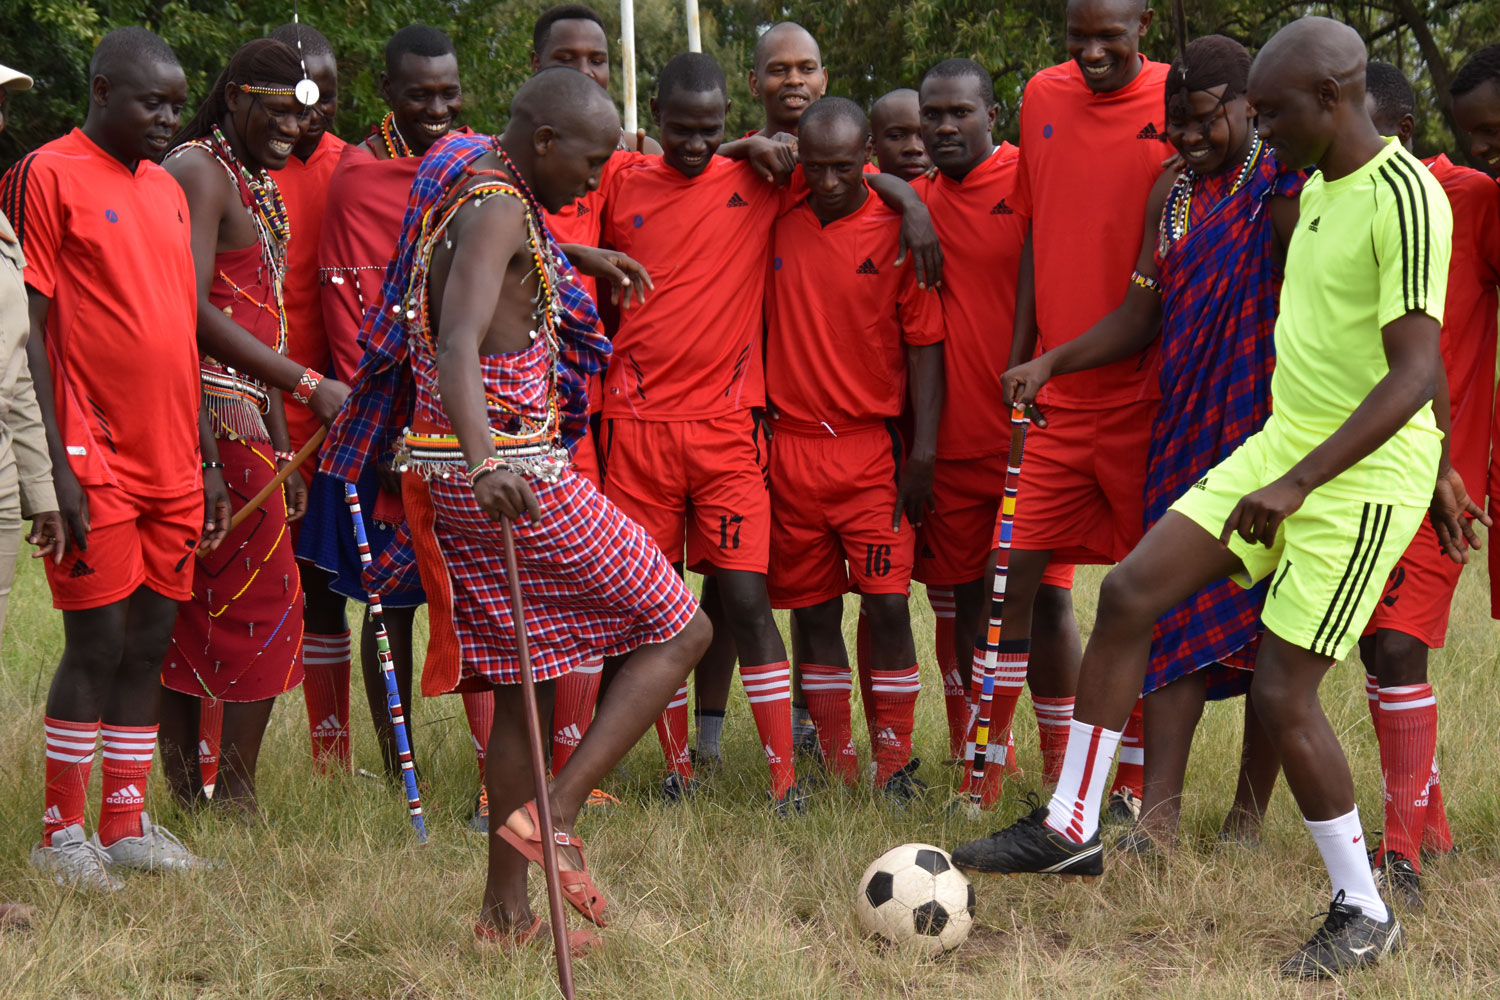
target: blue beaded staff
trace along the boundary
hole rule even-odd
[[[1022,653],[1029,651],[1029,639],[1001,641],[1001,634],[1015,510],[1017,502],[1020,470],[1029,418],[1025,406],[1012,407],[1010,450],[999,523],[999,541],[982,667],[982,680],[969,782],[969,809],[971,816],[978,817],[982,802],[982,783],[985,777],[993,696],[999,652]]]
[[[392,724],[408,805],[410,819],[420,844],[425,845],[428,840],[405,718],[393,665],[388,636],[383,620],[383,610],[378,593],[370,591],[368,595],[370,616],[375,626],[378,660],[386,691],[388,713]],[[361,566],[367,570],[372,561],[356,487],[353,483],[345,483],[346,501],[350,509]]]

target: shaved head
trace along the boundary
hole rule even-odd
[[[1330,179],[1356,168],[1381,148],[1382,141],[1366,110],[1366,50],[1360,35],[1350,26],[1324,17],[1308,17],[1289,23],[1266,43],[1251,66],[1247,96],[1257,113],[1260,136],[1273,149],[1279,161],[1292,168],[1318,166]]]
[[[784,21],[773,25],[758,38],[753,53],[753,63],[757,73],[764,73],[766,64],[777,44],[787,41],[809,44],[821,62],[821,52],[816,41],[808,30],[795,22]]]
[[[560,67],[550,67],[540,71],[523,84],[511,102],[511,127],[518,125],[528,132],[547,125],[565,134],[603,129],[611,130],[617,140],[619,128],[618,112],[608,94],[586,75]]]
[[[520,87],[510,104],[511,119],[499,141],[538,200],[547,210],[554,212],[598,186],[602,169],[617,147],[620,134],[619,115],[607,92],[586,75],[565,67],[550,67],[535,74]]]
[[[1358,32],[1348,25],[1329,18],[1313,16],[1293,21],[1275,34],[1260,51],[1252,69],[1252,79],[1259,77],[1263,84],[1270,77],[1292,86],[1314,88],[1319,81],[1330,79],[1338,82],[1342,89],[1358,89],[1349,99],[1357,103],[1363,101],[1367,56],[1366,48]]]
[[[1149,5],[1147,0],[1068,0],[1066,7],[1066,14],[1080,13],[1086,10],[1095,11],[1110,15],[1138,18],[1144,14]]]
[[[891,119],[899,117],[910,117],[915,119],[918,106],[918,94],[916,90],[908,88],[900,88],[889,92],[878,99],[871,107],[870,120],[872,129],[878,130]]]

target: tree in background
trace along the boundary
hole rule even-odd
[[[755,40],[762,28],[780,19],[796,20],[808,27],[823,45],[832,91],[866,104],[893,87],[915,85],[928,67],[949,56],[970,56],[992,71],[1001,105],[1000,131],[1013,139],[1021,91],[1030,74],[1065,57],[1059,0],[701,0],[701,29],[705,50],[723,64],[730,81],[730,131],[735,135],[761,125],[762,111],[750,96],[746,77]],[[9,127],[0,136],[0,170],[83,119],[87,94],[87,64],[94,45],[112,27],[140,23],[158,32],[174,47],[186,70],[194,105],[238,45],[291,18],[291,0],[120,0],[0,0],[0,61],[35,76],[38,87],[11,100]],[[410,22],[425,21],[451,34],[457,48],[466,94],[465,120],[478,130],[499,131],[507,118],[507,98],[527,75],[532,23],[548,0],[452,0],[438,4],[413,0],[308,1],[300,4],[302,18],[328,36],[339,59],[341,90],[337,134],[356,141],[383,110],[376,90],[386,37]],[[1500,3],[1474,0],[1189,0],[1187,13],[1190,35],[1221,31],[1255,49],[1289,19],[1314,12],[1345,20],[1361,32],[1376,56],[1407,71],[1422,101],[1415,144],[1422,153],[1457,149],[1448,107],[1447,84],[1463,55],[1500,36]],[[657,71],[687,44],[683,7],[677,0],[635,0],[639,122],[650,131],[649,105]],[[1174,51],[1167,0],[1154,0],[1158,15],[1145,49],[1152,58],[1170,60]],[[618,39],[619,5],[602,1],[598,7],[611,37]],[[617,100],[622,92],[616,41],[613,89]]]

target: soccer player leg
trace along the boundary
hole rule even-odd
[[[352,765],[349,737],[349,689],[352,659],[351,636],[346,616],[346,598],[330,590],[328,573],[310,562],[298,561],[306,598],[302,654],[304,667],[303,691],[315,770],[319,773],[350,770]]]
[[[687,568],[714,570],[726,628],[733,634],[740,663],[740,673],[771,773],[771,799],[781,809],[796,796],[791,721],[790,665],[772,611],[766,585],[771,531],[770,503],[763,464],[763,443],[750,411],[740,411],[724,417],[690,424],[687,448],[693,521],[687,537]]]
[[[1275,572],[1263,615],[1266,630],[1258,656],[1252,692],[1259,715],[1279,750],[1286,779],[1328,868],[1335,898],[1378,924],[1388,920],[1388,912],[1375,887],[1353,793],[1353,783],[1343,751],[1317,700],[1317,686],[1326,670],[1348,652],[1379,599],[1385,579],[1426,515],[1420,508],[1338,499],[1313,493],[1281,527],[1280,538],[1284,551]]]
[[[829,519],[829,481],[843,476],[835,457],[828,454],[832,441],[781,433],[771,460],[771,529],[768,586],[772,607],[792,609],[794,657],[801,668],[804,696],[820,745],[824,767],[851,786],[858,781],[858,761],[851,734],[852,675],[842,634],[843,596],[850,586],[843,551]]]
[[[1215,472],[1236,471],[1208,478],[1216,489],[1190,492],[1191,502],[1184,511],[1185,498],[1156,524],[1135,549],[1109,573],[1101,587],[1096,625],[1083,656],[1076,713],[1069,725],[1068,743],[1058,783],[1050,802],[1005,830],[958,848],[952,855],[959,868],[990,873],[1032,872],[1089,877],[1102,873],[1102,852],[1098,831],[1100,800],[1124,723],[1139,695],[1147,668],[1153,626],[1161,614],[1208,583],[1248,570],[1239,550],[1231,551],[1219,543],[1217,533],[1244,491],[1237,480],[1253,475],[1254,470],[1237,471],[1249,458],[1231,456]],[[1272,567],[1261,557],[1253,557],[1248,572],[1263,575]]]

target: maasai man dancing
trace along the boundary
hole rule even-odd
[[[1370,857],[1388,892],[1410,910],[1421,907],[1420,874],[1423,854],[1450,852],[1453,843],[1440,787],[1436,757],[1438,709],[1428,674],[1428,651],[1443,646],[1453,598],[1463,566],[1443,557],[1434,529],[1424,523],[1393,570],[1359,646],[1366,669],[1366,693],[1379,746],[1385,805],[1384,834]],[[1446,192],[1454,214],[1453,242],[1441,345],[1451,408],[1449,454],[1455,472],[1476,494],[1484,481],[1491,452],[1497,322],[1497,286],[1500,282],[1500,188],[1483,172],[1455,164],[1442,154],[1423,161]],[[1367,105],[1377,129],[1411,149],[1416,97],[1404,73],[1393,65],[1375,62],[1367,67]]]
[[[380,282],[400,234],[402,212],[423,155],[457,125],[463,102],[457,58],[451,40],[439,30],[418,23],[398,30],[386,44],[380,91],[390,109],[361,143],[346,146],[331,182],[318,254],[324,320],[335,373],[348,378],[357,368],[363,351],[357,337],[366,312],[379,301]],[[307,638],[309,678],[305,689],[315,757],[347,770],[350,765],[348,737],[350,646],[342,599],[320,616],[317,633]],[[319,475],[309,494],[309,515],[298,543],[298,558],[326,573],[328,589],[339,598],[366,601],[358,554],[341,481]],[[411,571],[392,581],[381,595],[402,704],[412,718],[412,629],[417,607],[427,601],[409,552]],[[390,455],[381,455],[358,479],[367,538],[377,556],[391,543],[403,518],[398,478],[387,469]],[[368,707],[389,777],[400,773],[371,626],[362,632],[361,664]],[[492,708],[488,691],[465,691],[463,701],[481,776]],[[478,833],[487,829],[488,812],[481,794],[470,823]],[[439,695],[451,689],[433,687],[424,677],[423,694]],[[440,643],[429,647],[429,655],[445,655],[452,650]]]
[[[180,603],[192,595],[192,552],[218,544],[228,527],[228,503],[219,469],[199,469],[214,445],[201,423],[188,208],[179,186],[155,163],[167,149],[188,94],[185,76],[175,54],[158,35],[129,26],[107,33],[90,60],[89,108],[83,126],[31,153],[5,175],[0,201],[21,242],[31,322],[28,357],[51,460],[55,492],[66,526],[64,558],[43,561],[54,604],[62,613],[65,641],[45,705],[46,768],[42,841],[31,850],[32,864],[80,887],[114,889],[121,884],[107,869],[194,867],[199,860],[141,810],[158,733],[159,674]],[[97,835],[84,833],[85,800],[102,724],[103,783]]]
[[[1123,302],[1084,334],[1003,375],[1012,397],[1029,405],[1053,376],[1104,366],[1141,352],[1160,332],[1161,402],[1152,428],[1146,479],[1146,528],[1150,528],[1177,498],[1262,426],[1269,415],[1274,325],[1285,249],[1296,222],[1300,175],[1280,167],[1254,132],[1246,91],[1251,59],[1243,45],[1214,34],[1190,43],[1172,66],[1165,83],[1165,134],[1186,161],[1184,169],[1161,174],[1146,201],[1144,236]],[[1248,691],[1266,584],[1246,590],[1224,579],[1172,609],[1156,626],[1145,684],[1145,787],[1141,824],[1163,839],[1175,835],[1188,750],[1206,698],[1225,698]],[[1225,822],[1224,835],[1254,838],[1278,769],[1276,753],[1246,700],[1246,749],[1234,806]],[[1129,833],[1123,842],[1143,849],[1149,843]]]
[[[165,162],[188,198],[199,299],[198,326],[204,397],[226,483],[237,504],[247,503],[292,458],[279,379],[304,406],[319,391],[346,394],[340,383],[323,390],[320,378],[286,357],[286,317],[281,290],[290,231],[284,203],[268,169],[285,166],[311,111],[293,93],[305,73],[295,51],[278,41],[259,38],[237,51]],[[252,813],[256,810],[254,776],[260,745],[276,696],[301,684],[302,593],[287,523],[305,512],[306,492],[299,475],[287,479],[284,498],[277,490],[231,534],[217,552],[200,556],[195,570],[193,600],[183,604],[163,667],[162,753],[168,779],[178,799],[190,805],[204,794],[199,762],[200,704],[206,698],[225,702],[219,770],[213,799]]]
[[[428,592],[450,591],[464,674],[494,685],[495,712],[485,782],[497,816],[527,808],[490,838],[488,882],[476,935],[489,940],[546,941],[545,923],[532,914],[527,896],[527,861],[541,858],[511,612],[498,520],[515,518],[520,579],[540,711],[550,713],[558,675],[595,656],[630,654],[600,704],[592,726],[550,788],[565,894],[575,907],[602,927],[604,902],[587,872],[572,828],[587,794],[657,718],[708,642],[709,628],[695,601],[646,533],[569,466],[566,446],[586,429],[585,378],[605,365],[610,350],[589,300],[579,293],[572,268],[546,233],[541,213],[581,196],[597,179],[619,140],[619,117],[604,90],[576,71],[549,68],[523,85],[511,103],[511,121],[503,137],[454,136],[437,145],[422,161],[382,300],[362,330],[367,349],[352,398],[324,450],[327,471],[353,482],[375,456],[400,443],[407,495],[430,493],[431,517],[420,517],[424,504],[407,505]],[[378,591],[387,554],[368,582]]]
[[[1183,494],[1103,583],[1097,623],[1088,645],[1060,783],[1050,802],[1006,829],[954,850],[954,863],[969,871],[1094,877],[1104,870],[1097,811],[1111,760],[1148,668],[1152,627],[1161,614],[1226,576],[1249,585],[1270,578],[1252,690],[1260,717],[1278,747],[1289,786],[1331,877],[1333,898],[1324,925],[1281,966],[1283,975],[1305,978],[1342,974],[1376,962],[1401,943],[1401,926],[1379,894],[1370,869],[1347,760],[1318,702],[1317,689],[1326,671],[1351,649],[1387,574],[1429,512],[1448,555],[1460,561],[1479,540],[1461,514],[1478,511],[1450,473],[1444,443],[1449,410],[1438,345],[1451,235],[1451,212],[1440,187],[1420,161],[1376,132],[1365,107],[1365,47],[1358,33],[1337,21],[1309,16],[1284,28],[1258,53],[1247,85],[1261,137],[1284,165],[1320,169],[1301,192],[1299,222],[1289,248],[1275,339],[1272,415],[1263,427]]]

